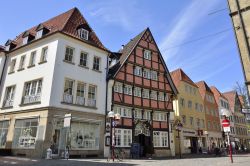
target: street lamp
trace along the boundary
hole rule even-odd
[[[229,130],[226,130],[227,127],[223,126],[224,133],[225,131],[227,134],[228,143],[229,147],[229,151],[230,155],[231,163],[233,163],[232,150],[232,145],[230,139],[230,134],[229,136],[230,131],[230,121],[229,117],[232,115],[230,111],[226,109],[221,109],[221,113],[224,117],[224,120],[222,120],[222,125],[225,125],[223,124],[224,122],[227,126],[228,123],[229,127],[228,128]]]
[[[108,118],[110,118],[111,127],[110,134],[110,154],[112,157],[112,158],[114,162],[114,157],[115,157],[114,153],[115,143],[115,131],[116,121],[119,121],[121,117],[119,113],[116,113],[116,114],[112,111],[111,110],[108,114]]]
[[[182,130],[183,124],[179,121],[178,121],[175,127],[176,131],[178,132],[179,144],[179,151],[180,159],[182,157],[181,152],[181,144],[180,131]]]
[[[209,147],[208,134],[209,136],[208,131],[204,131],[205,136],[206,134],[207,142],[206,140],[207,144],[207,155],[209,152]]]

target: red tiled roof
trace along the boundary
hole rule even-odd
[[[213,94],[213,93],[205,81],[200,81],[195,84],[199,87],[199,91],[203,99],[205,98],[206,91],[207,92],[208,92],[212,94]]]
[[[220,104],[219,97],[223,98],[223,99],[227,100],[227,99],[215,86],[211,86],[210,88],[214,95],[216,101],[218,105]]]
[[[180,81],[183,81],[188,83],[198,88],[198,87],[187,75],[180,67],[179,69],[177,69],[171,72],[170,73],[175,85],[177,86],[175,87],[179,87],[180,83]]]
[[[74,8],[70,10],[57,16],[50,19],[49,20],[42,23],[41,24],[45,27],[49,29],[49,33],[44,36],[51,34],[55,32],[61,32],[70,36],[81,40],[86,43],[90,44],[101,49],[106,50],[107,50],[98,38],[85,19],[77,8]],[[37,26],[35,26],[25,31],[16,37],[13,41],[16,42],[16,47],[13,49],[16,49],[22,46],[23,35],[25,32],[29,32],[31,34],[35,35]],[[84,26],[89,28],[90,30],[89,35],[89,39],[87,40],[82,40],[77,33],[77,28],[82,25],[84,25]]]

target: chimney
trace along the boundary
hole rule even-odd
[[[124,45],[121,45],[121,50],[125,49],[124,48]]]

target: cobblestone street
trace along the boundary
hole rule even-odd
[[[199,157],[199,159],[196,155],[194,158],[188,158],[187,156],[183,159],[155,159],[149,160],[151,159],[137,160],[127,159],[121,162],[107,162],[106,159],[71,159],[67,161],[68,160],[43,160],[45,159],[40,160],[24,158],[14,157],[0,157],[0,166],[8,166],[12,165],[21,166],[83,166],[81,165],[88,166],[100,166],[104,165],[104,166],[108,165],[123,166],[135,166],[139,165],[148,166],[161,166],[165,165],[172,166],[184,166],[182,165],[189,166],[212,166],[210,165],[217,166],[226,166],[231,165],[229,158],[230,157],[210,157],[208,158],[204,156],[205,157]],[[244,154],[240,155],[234,155],[234,161],[233,165],[236,166],[247,166],[250,161],[250,154]]]

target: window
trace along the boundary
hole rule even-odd
[[[167,114],[162,112],[154,112],[153,115],[153,120],[160,121],[166,121],[167,119]]]
[[[149,79],[151,78],[151,74],[150,70],[146,69],[144,69],[143,72],[143,77]]]
[[[88,92],[88,106],[95,107],[96,105],[96,95],[97,91],[96,93],[97,89],[96,91],[97,87],[93,85],[89,85]]]
[[[142,118],[149,120],[151,120],[151,111],[144,111],[144,117]]]
[[[65,80],[64,87],[63,102],[69,103],[73,103],[73,92],[74,80],[66,79]]]
[[[134,112],[134,118],[137,119],[141,119],[142,117],[142,111],[138,109],[135,109]]]
[[[41,30],[37,31],[35,38],[36,39],[38,39],[42,37],[43,33],[43,29],[39,29]]]
[[[41,80],[36,80],[28,82],[25,83],[24,87],[24,91],[23,102],[21,103],[25,104],[39,102],[41,101],[41,94],[42,84],[42,80],[40,79]]]
[[[79,30],[78,28],[78,33],[80,38],[86,40],[88,40],[88,37],[89,31],[86,30],[82,28],[80,28]]]
[[[142,76],[142,68],[137,66],[134,68],[134,74],[137,76]]]
[[[154,147],[168,147],[168,132],[156,131],[153,132]]]
[[[19,65],[19,70],[24,69],[25,57],[27,56],[24,55],[22,56],[21,57]]]
[[[203,107],[201,103],[200,105],[200,112],[204,111],[203,110]]]
[[[203,118],[201,121],[201,127],[204,128],[205,128],[205,122]]]
[[[93,65],[93,69],[99,71],[100,69],[100,58],[95,56],[94,58]]]
[[[42,50],[42,52],[40,62],[46,62],[47,61],[48,47],[44,47]]]
[[[122,129],[116,128],[115,131],[115,146],[118,147],[129,147],[132,142],[132,130],[128,129]]]
[[[27,36],[23,38],[23,45],[24,45],[28,43],[28,37],[30,36]]]
[[[163,92],[159,92],[158,99],[160,101],[164,101],[164,93]]]
[[[121,107],[116,106],[115,105],[113,109],[115,114],[117,113],[121,115],[122,117],[122,112]]]
[[[181,106],[184,107],[185,107],[185,102],[184,98],[181,98],[180,101]]]
[[[193,117],[190,117],[190,125],[193,126],[194,125],[193,121]]]
[[[5,148],[7,137],[8,130],[9,126],[9,121],[5,121],[7,120],[3,121],[0,121],[0,148]]]
[[[65,54],[65,59],[63,60],[70,62],[74,63],[73,62],[74,50],[74,48],[70,47],[66,47]]]
[[[149,98],[149,90],[147,89],[143,89],[142,96],[144,98],[150,99]]]
[[[87,67],[87,63],[88,55],[86,52],[81,52],[80,57],[80,64],[78,65],[82,66]]]
[[[196,119],[197,127],[200,128],[201,127],[200,123],[200,119],[198,118]]]
[[[85,91],[86,85],[84,83],[80,82],[79,81],[77,85],[76,100],[76,104],[83,105],[85,104]]]
[[[127,117],[131,118],[131,109],[129,108],[122,108],[122,111],[120,115],[123,117]]]
[[[150,60],[151,60],[151,51],[147,50],[144,50],[144,58]]]
[[[30,119],[26,119],[16,120],[15,127],[13,142],[13,148],[35,148],[36,141],[37,139],[38,124],[38,120],[37,118],[34,118]]]
[[[10,68],[9,73],[15,72],[14,71],[16,63],[16,59],[13,59],[10,64]]]
[[[195,110],[199,111],[199,107],[198,103],[195,103]]]
[[[100,141],[100,127],[101,127],[99,123],[95,123],[80,121],[72,121],[71,124],[71,135],[70,144],[72,149],[78,149],[93,150],[97,150],[99,149]]]
[[[5,96],[3,104],[3,107],[9,107],[13,106],[14,97],[15,91],[15,86],[10,86],[6,88]]]
[[[134,90],[134,96],[141,97],[141,88],[135,87]]]
[[[157,80],[158,79],[157,74],[157,72],[155,71],[151,71],[151,76],[152,80]]]
[[[29,66],[31,66],[35,65],[36,55],[36,51],[33,51],[30,56]]]
[[[183,124],[186,124],[186,116],[184,115],[183,114],[182,119]]]
[[[188,101],[188,108],[192,109],[192,101]]]
[[[125,85],[124,88],[124,94],[131,95],[132,95],[132,86],[128,85]]]
[[[151,91],[150,96],[151,99],[156,100],[157,100],[157,92],[155,91]]]
[[[123,93],[123,84],[118,82],[116,82],[114,86],[114,91],[119,93]]]

